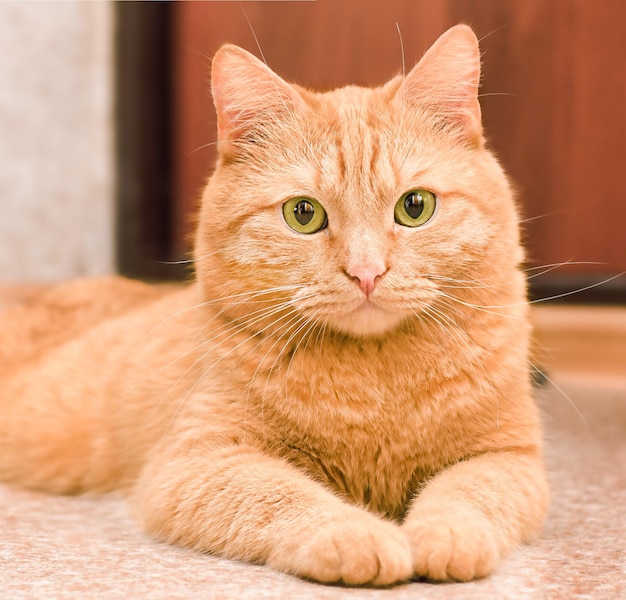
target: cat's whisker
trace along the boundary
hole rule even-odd
[[[552,379],[546,373],[530,360],[527,359],[528,364],[531,369],[534,369],[538,372],[565,398],[575,411],[583,423],[588,427],[588,423],[570,396]],[[493,384],[489,375],[485,369],[483,364],[480,361],[479,364],[484,372],[492,388],[493,388]],[[496,395],[497,411],[499,404],[499,399]],[[452,306],[447,305],[451,310]],[[427,308],[426,312],[428,312]],[[498,427],[499,429],[499,422]]]
[[[483,97],[496,96],[501,96],[516,97],[517,95],[512,93],[500,92],[489,92],[491,93],[486,93],[478,94],[479,98]]]
[[[284,301],[247,313],[246,318],[242,319],[229,320],[226,325],[220,326],[218,332],[213,336],[204,340],[196,349],[200,348],[209,343],[226,334],[231,334],[220,341],[218,345],[221,345],[239,333],[256,325],[282,312],[287,311],[287,315],[293,312],[295,300],[291,299],[285,299]],[[283,317],[278,318],[256,333],[263,333],[274,324],[282,319]],[[218,316],[230,307],[226,306],[215,315]],[[305,294],[304,299],[310,297]]]
[[[480,289],[484,290],[493,289],[499,289],[508,287],[515,282],[507,281],[500,283],[487,283],[477,278],[471,280],[461,279],[439,275],[428,273],[423,276],[427,281],[435,283],[438,288],[455,289]]]
[[[267,67],[267,61],[263,52],[258,38],[246,11],[243,5],[241,5],[241,9],[255,42],[262,59]]]
[[[277,314],[293,308],[294,300],[286,300],[283,302],[247,313],[246,318],[242,320],[234,320],[229,322],[227,327],[223,327],[219,333],[203,343],[210,342],[223,334],[232,332],[233,333],[219,343],[221,344],[227,341],[242,331],[258,324]],[[264,331],[271,326],[271,322],[267,327],[261,331]]]
[[[402,34],[398,21],[395,24],[398,34],[400,46],[401,53],[402,69],[402,73],[403,79],[406,75],[405,54]]]
[[[293,350],[288,364],[285,370],[284,381],[284,385],[286,386],[290,369],[296,353],[302,341],[306,340],[303,350],[304,352],[310,340],[310,334],[317,326],[319,328],[315,318],[309,319],[309,326],[307,330],[303,333],[300,340],[296,346]],[[313,400],[313,386],[309,386],[310,390],[310,396],[312,402]]]
[[[133,384],[127,391],[131,390],[160,372],[176,363],[191,353],[195,352],[203,346],[216,339],[223,334],[249,324],[254,324],[254,319],[250,318],[250,323],[244,322],[235,323],[229,322],[229,326],[222,325],[213,337],[207,338],[197,345],[192,347],[186,352],[169,362],[163,365],[143,379]],[[283,308],[290,306],[290,301],[286,301],[275,305],[271,307],[267,307],[248,313],[248,317],[259,317],[265,311],[270,311],[265,314],[265,317],[272,315],[275,309],[279,311]],[[179,312],[162,321],[143,337],[138,345],[141,345],[152,332],[159,326],[163,325],[165,322],[192,310],[206,306],[210,302],[204,302]],[[225,309],[223,309],[215,314],[216,317],[220,316]]]
[[[247,411],[253,384],[258,375],[258,372],[265,359],[282,339],[294,328],[298,327],[299,322],[304,318],[295,311],[292,311],[293,316],[280,326],[273,334],[275,338],[274,342],[260,360],[250,380],[247,390],[244,412],[244,428],[243,426],[244,435],[247,435]],[[281,351],[269,371],[268,378],[270,377],[276,363],[280,359]],[[261,396],[261,417],[263,421],[263,405],[265,390]],[[254,347],[250,349],[246,355],[255,350],[261,344],[260,340]]]
[[[248,424],[248,411],[253,385],[258,377],[260,368],[267,357],[274,349],[283,338],[301,318],[295,311],[293,317],[281,326],[274,335],[274,342],[261,358],[258,363],[257,367],[251,377],[247,389],[246,398],[244,404],[244,416],[243,420],[244,440],[247,440]],[[264,398],[262,392],[260,401],[261,403],[261,419],[262,435],[265,436],[264,423],[264,415],[263,406]],[[260,345],[261,341],[259,341],[254,348],[255,350]]]
[[[262,321],[291,307],[292,301],[286,301],[275,306],[263,308],[248,314],[248,318],[242,321],[236,323],[230,322],[226,325],[221,326],[215,334],[192,347],[186,352],[161,367],[147,376],[142,380],[134,384],[133,388],[149,379],[153,377],[161,371],[171,366],[191,354],[197,352],[207,345],[212,343],[220,337],[230,333],[227,337],[221,340],[202,354],[179,378],[169,389],[174,389],[179,382],[200,362],[209,354],[217,349],[247,327],[253,326]],[[165,400],[167,396],[165,396],[161,402]]]
[[[218,145],[219,141],[215,140],[217,141],[212,141],[197,147],[188,154],[188,158],[197,152],[209,147]]]
[[[556,211],[552,211],[531,217],[529,217],[519,220],[520,224],[526,223],[529,222],[550,216],[561,214],[565,211],[562,210],[554,210]]]
[[[281,292],[292,292],[306,287],[306,284],[293,284],[289,285],[281,285],[263,289],[244,292],[239,292],[235,294],[231,294],[224,296],[215,297],[195,305],[191,309],[200,308],[217,304],[224,304],[231,300],[239,300],[243,298],[246,302],[267,302],[264,300],[257,300],[260,297]],[[270,298],[268,302],[273,301]]]
[[[236,325],[247,325],[249,321],[259,315],[264,315],[268,311],[279,310],[290,306],[296,301],[291,298],[286,298],[279,301],[272,299],[262,300],[245,298],[247,299],[239,299],[235,301],[224,305],[220,310],[215,313],[216,318],[230,311],[246,304],[269,304],[269,306],[264,306],[252,311],[248,310],[244,320],[237,317],[231,317],[232,323]],[[308,296],[304,296],[306,299]]]
[[[261,358],[259,361],[258,365],[251,377],[247,389],[244,413],[244,431],[247,431],[247,416],[248,406],[250,399],[250,395],[252,391],[252,387],[258,375],[259,370],[267,357],[290,330],[294,324],[299,322],[302,318],[295,310],[293,318],[286,322],[276,333],[274,342]],[[268,378],[270,378],[273,366],[269,370]],[[262,394],[261,402],[263,402],[263,396]]]
[[[526,302],[508,305],[497,305],[483,306],[464,301],[452,295],[445,292],[438,288],[437,293],[441,296],[453,302],[471,309],[474,310],[500,317],[511,318],[515,319],[519,317],[515,315],[497,312],[495,309],[506,309],[525,305]]]
[[[402,86],[402,97],[400,118],[398,127],[398,131],[396,135],[396,142],[395,147],[397,153],[398,150],[398,146],[400,142],[401,136],[403,129],[404,117],[405,113],[406,91],[405,86]],[[398,33],[400,45],[402,64],[402,75],[403,81],[406,77],[405,58],[405,54],[403,40],[400,28],[398,23],[396,21],[396,28]]]
[[[307,318],[301,315],[298,315],[285,324],[277,333],[275,341],[262,357],[252,377],[248,386],[248,390],[246,400],[246,415],[247,413],[247,407],[250,399],[250,395],[254,381],[257,377],[260,366],[268,355],[285,336],[292,332],[289,338],[277,356],[269,370],[261,399],[263,404],[269,380],[277,364],[285,350],[289,345],[292,339],[297,335],[301,328],[300,322],[307,323]],[[247,429],[247,418],[244,418],[244,430]]]
[[[465,302],[448,294],[447,296],[451,299],[468,307],[485,312],[492,312],[488,309],[503,309],[514,308],[530,304],[534,304],[546,302],[566,297],[592,289],[599,287],[626,275],[626,271],[624,271],[595,283],[573,290],[550,296],[522,302],[516,303],[496,305],[477,305]],[[500,313],[498,316],[507,316]],[[446,295],[444,292],[439,292],[443,295]]]
[[[548,273],[565,266],[578,265],[576,266],[585,265],[605,265],[606,263],[591,261],[574,261],[570,259],[566,261],[530,267],[523,269],[524,272],[537,271],[541,271],[527,276],[527,279],[531,279]]]
[[[158,264],[169,265],[177,265],[194,264],[194,259],[190,258],[192,259],[169,260],[155,260],[154,262]]]
[[[509,26],[505,24],[498,27],[485,34],[485,35],[478,39],[479,45],[486,39],[503,29]]]
[[[603,265],[608,264],[604,262],[592,261],[574,261],[573,259],[569,259],[564,261],[533,266],[526,267],[522,269],[523,272],[527,272],[539,270],[547,268],[568,266],[573,265],[579,266],[584,265]]]
[[[572,407],[586,428],[589,428],[589,423],[571,398],[553,379],[549,377],[545,371],[541,369],[531,361],[529,359],[527,362],[531,368],[536,370],[547,381],[565,398]]]
[[[422,276],[428,280],[445,281],[455,283],[474,284],[477,282],[481,285],[487,285],[477,278],[469,280],[465,279],[461,279],[447,276],[430,273],[426,273],[426,274]]]
[[[303,327],[299,328],[287,341],[285,347],[289,345],[293,338],[301,332],[304,327],[308,325],[308,327],[305,332],[300,335],[300,338],[291,352],[291,356],[288,364],[285,370],[284,381],[286,387],[289,371],[296,353],[301,345],[306,339],[308,344],[308,334],[316,327],[317,323],[316,317],[314,316],[306,319]]]
[[[303,283],[290,285],[277,286],[270,288],[259,290],[254,290],[211,299],[196,304],[176,312],[170,315],[155,325],[146,335],[147,337],[164,324],[174,319],[193,311],[230,300],[244,297],[248,300],[256,298],[260,296],[286,291],[294,291],[306,287]],[[261,300],[256,301],[261,302]]]
[[[451,337],[463,343],[464,347],[463,353],[474,374],[475,381],[478,383],[481,393],[485,393],[482,387],[482,378],[479,378],[474,363],[478,363],[491,387],[493,390],[493,385],[489,376],[482,362],[473,356],[476,350],[471,347],[469,341],[473,342],[465,330],[452,320],[451,317],[433,305],[425,308],[426,313],[431,315],[431,317],[442,326]],[[448,324],[447,328],[442,321],[443,319]]]
[[[292,341],[302,330],[309,322],[307,318],[301,315],[299,319],[296,322],[295,328],[281,349],[268,373],[263,391],[261,395],[261,414],[263,434],[265,434],[264,423],[264,407],[267,390],[271,376],[274,370]],[[287,375],[297,347],[293,350],[285,373],[285,379],[283,389],[287,389],[286,383]]]
[[[281,337],[283,332],[289,330],[293,323],[297,318],[297,311],[292,308],[289,312],[283,315],[279,318],[271,322],[268,326],[257,332],[251,334],[248,339],[259,338],[256,342],[243,356],[244,357],[255,351],[258,346],[263,342],[262,335],[269,327],[276,327],[274,335]],[[217,346],[208,350],[200,357],[203,362],[209,354],[226,341],[222,340]],[[229,354],[240,347],[246,340],[241,344],[237,345],[228,352],[221,356],[217,362],[219,362]],[[242,329],[239,325],[237,328],[231,327],[226,331],[235,330],[233,334],[228,336],[227,340],[235,335]],[[263,315],[265,319],[276,314],[282,311],[274,311]],[[196,384],[216,365],[212,364],[209,370],[203,372]],[[285,322],[277,327],[277,323],[283,319],[287,319]],[[244,423],[244,433],[247,431]],[[250,326],[250,323],[245,324]]]
[[[482,282],[478,279],[472,280],[467,280],[432,274],[428,274],[424,277],[429,280],[433,280],[437,282],[439,287],[446,289],[494,289],[505,288],[516,282],[506,282],[494,284],[489,284]],[[535,266],[525,268],[522,272],[540,271],[526,276],[528,280],[541,276],[564,266],[577,265],[601,265],[606,263],[595,261],[575,261],[571,259],[566,261]],[[438,282],[449,282],[454,285],[447,285]]]
[[[170,424],[161,439],[165,439],[167,434],[178,417],[181,409],[187,402],[193,393],[209,373],[224,360],[234,352],[252,339],[261,335],[270,328],[275,325],[275,323],[292,313],[287,313],[260,330],[253,333],[227,351],[220,355],[220,357],[209,366],[205,368],[192,386],[178,403],[170,420]],[[186,374],[194,367],[204,361],[209,354],[226,341],[224,340],[219,344],[204,352],[183,375],[182,374],[177,383],[180,383]],[[235,332],[226,339],[232,338],[237,333]]]

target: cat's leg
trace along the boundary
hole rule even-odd
[[[226,557],[267,564],[281,571],[324,582],[385,585],[407,579],[413,574],[410,545],[399,526],[345,502],[286,462],[267,456],[250,446],[240,445],[226,448],[202,450],[199,446],[190,451],[158,458],[148,465],[137,483],[134,494],[134,505],[146,530],[159,538],[173,543]]]
[[[413,502],[402,527],[408,536],[412,547],[415,574],[435,580],[458,580],[463,581],[485,576],[492,572],[501,557],[519,543],[530,540],[538,531],[544,519],[548,501],[548,491],[542,460],[536,451],[500,451],[481,455],[458,463],[444,470],[429,482]]]

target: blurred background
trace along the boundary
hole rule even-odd
[[[155,280],[185,278],[188,241],[199,192],[214,163],[215,118],[209,91],[210,58],[222,43],[233,42],[264,58],[283,78],[322,90],[350,83],[376,86],[402,70],[403,53],[408,70],[445,29],[461,21],[470,24],[482,40],[483,64],[482,108],[489,142],[514,180],[523,214],[533,296],[558,295],[616,277],[607,283],[572,296],[575,301],[626,302],[626,247],[626,2],[620,0],[404,0],[321,0],[269,2],[80,2],[0,3],[0,283],[46,282],[80,276],[115,272]]]

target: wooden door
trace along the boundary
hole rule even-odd
[[[175,212],[173,235],[179,255],[187,248],[187,234],[201,188],[214,163],[215,119],[209,92],[210,58],[222,43],[233,42],[264,58],[283,78],[321,90],[351,83],[367,85],[380,84],[402,69],[402,47],[408,69],[446,28],[461,21],[470,24],[482,40],[484,74],[481,100],[488,139],[515,182],[523,213],[530,268],[569,262],[561,267],[530,270],[536,291],[555,294],[596,283],[626,270],[626,2],[615,0],[592,2],[585,0],[439,0],[366,0],[319,0],[315,2],[181,2],[173,5],[173,164]],[[619,277],[601,288],[605,296],[626,303],[626,278]]]

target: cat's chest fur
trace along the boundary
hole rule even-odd
[[[407,335],[385,340],[363,342],[346,339],[311,339],[292,351],[265,361],[265,365],[241,363],[244,371],[255,369],[245,378],[246,426],[271,453],[285,458],[311,476],[352,501],[393,517],[400,517],[419,483],[462,453],[462,433],[447,431],[447,444],[441,445],[442,430],[449,427],[449,390],[455,389],[454,376],[448,371],[448,384],[440,380],[445,366],[439,364],[431,342]]]

